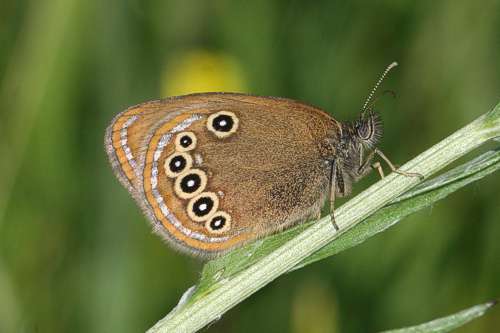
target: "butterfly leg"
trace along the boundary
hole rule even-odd
[[[384,178],[384,173],[382,168],[379,162],[376,162],[372,164],[371,163],[374,157],[375,153],[375,151],[371,151],[367,156],[364,161],[361,162],[361,164],[358,169],[358,178],[361,178],[367,175],[372,169],[376,169],[378,172],[381,178]],[[360,156],[362,156],[361,154],[362,150],[360,152]]]
[[[383,179],[385,177],[384,172],[381,166],[380,162],[376,162],[371,165],[372,167],[373,168],[377,170],[379,174],[381,179]]]
[[[336,161],[334,160],[331,165],[330,180],[330,195],[329,199],[330,205],[330,212],[332,224],[336,231],[339,231],[339,227],[336,223],[334,215],[335,201],[336,196],[335,196],[337,180],[338,172]]]
[[[339,227],[336,222],[335,219],[334,213],[335,195],[335,190],[331,190],[330,193],[330,212],[332,224],[336,231],[339,231]]]
[[[373,152],[380,156],[388,165],[390,167],[391,171],[405,176],[412,177],[418,177],[421,179],[425,178],[424,177],[424,176],[418,173],[407,172],[400,170],[394,166],[390,160],[377,148],[375,148]]]

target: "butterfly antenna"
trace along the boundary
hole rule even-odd
[[[382,74],[372,90],[369,95],[364,104],[361,113],[361,115],[363,118],[367,110],[367,108],[371,101],[376,91],[387,75],[394,67],[398,66],[398,62],[392,62],[385,70]]]

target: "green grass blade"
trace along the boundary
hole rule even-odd
[[[334,241],[323,248],[306,259],[294,268],[294,270],[305,266],[314,262],[336,254],[359,244],[371,237],[398,223],[405,217],[420,210],[431,206],[455,191],[500,169],[500,150],[489,151],[469,162],[455,168],[438,177],[425,182],[418,186],[414,189],[399,197],[392,203],[381,209],[362,223],[357,225]]]
[[[474,319],[483,315],[495,305],[497,301],[490,302],[474,306],[454,314],[441,318],[419,325],[398,329],[385,331],[380,333],[440,333],[449,332],[466,324]]]

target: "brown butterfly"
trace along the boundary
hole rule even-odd
[[[233,93],[205,93],[174,97],[133,106],[115,117],[106,132],[105,140],[106,150],[116,175],[138,203],[153,225],[154,230],[178,250],[200,257],[211,258],[256,239],[279,231],[319,216],[322,205],[329,197],[332,212],[335,198],[350,195],[352,184],[376,167],[383,176],[380,164],[370,164],[376,153],[386,160],[393,171],[399,172],[375,146],[382,134],[380,118],[368,105],[375,87],[357,121],[347,123],[339,122],[320,109],[294,100],[272,97],[262,97]],[[384,73],[376,87],[381,81],[393,64]],[[364,157],[365,150],[371,152]]]

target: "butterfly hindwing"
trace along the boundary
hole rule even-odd
[[[235,94],[212,93],[191,95],[160,101],[154,112],[162,115],[145,115],[141,126],[149,126],[147,133],[135,134],[133,124],[130,130],[130,138],[140,138],[138,146],[131,144],[131,152],[137,156],[135,171],[128,180],[136,192],[136,198],[158,232],[179,249],[196,255],[208,257],[222,253],[240,244],[287,227],[318,213],[328,188],[329,168],[324,159],[323,142],[338,123],[321,110],[291,100]],[[122,151],[119,162],[130,161]],[[122,167],[123,172],[127,177],[126,168]]]

